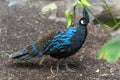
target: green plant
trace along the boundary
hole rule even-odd
[[[120,57],[120,36],[116,36],[118,37],[114,38],[103,45],[101,49],[99,51],[97,55],[100,59],[104,59],[108,61],[109,62],[116,62]]]
[[[70,11],[68,10],[65,11],[66,21],[66,28],[69,28],[70,27],[72,23],[72,19],[70,13]]]
[[[109,62],[116,62],[120,57],[120,36],[116,36],[118,37],[114,38],[103,45],[99,51],[97,56],[101,59],[104,59],[108,61]],[[105,0],[103,0],[103,1],[108,9],[113,19],[114,20],[110,20],[107,22],[103,24],[105,24],[109,26],[114,26],[114,30],[118,29],[118,26],[120,26],[119,23],[120,25],[119,21],[120,23],[120,19],[116,19],[113,15],[108,5]]]
[[[76,16],[75,12],[77,5],[78,7],[80,3],[81,6],[87,7],[85,6],[90,6],[92,5],[85,0],[77,0],[77,2],[73,3],[73,14],[74,12],[73,16],[74,20]],[[67,10],[65,11],[66,21],[66,28],[69,28],[71,26],[73,18],[72,20],[72,18],[70,14],[69,10]]]

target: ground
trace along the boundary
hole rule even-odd
[[[36,41],[43,36],[54,29],[63,29],[65,25],[65,23],[61,21],[57,21],[48,19],[47,16],[49,15],[42,15],[40,9],[41,11],[41,7],[38,2],[34,2],[34,4],[30,3],[33,5],[27,6],[30,4],[20,6],[16,6],[8,7],[7,5],[8,3],[4,0],[0,0],[0,50],[0,80],[120,80],[120,62],[119,62],[112,64],[107,62],[103,60],[99,60],[96,56],[99,49],[108,39],[108,37],[102,30],[99,26],[96,26],[91,23],[88,28],[88,35],[85,43],[76,55],[73,56],[67,59],[70,68],[71,68],[77,71],[73,73],[71,72],[66,72],[64,68],[64,65],[62,63],[65,61],[61,61],[60,66],[60,70],[58,74],[52,74],[50,70],[51,64],[53,67],[53,72],[56,73],[56,61],[52,58],[48,56],[46,56],[44,61],[41,65],[39,62],[40,59],[26,61],[12,60],[8,58],[8,55],[18,50],[35,41]],[[58,11],[57,9],[57,16],[62,17],[64,17],[64,9],[59,5],[60,7]]]

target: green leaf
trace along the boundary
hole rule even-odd
[[[91,4],[86,0],[77,0],[80,5],[83,6],[91,6]]]
[[[111,20],[109,20],[103,23],[110,27],[114,27],[116,25],[113,19]],[[116,20],[119,24],[120,20],[119,17],[118,19],[117,17]],[[120,28],[120,24],[119,27],[117,28]]]
[[[68,10],[65,11],[66,21],[66,28],[69,28],[70,27],[72,23],[72,19],[70,13],[70,11]]]
[[[114,38],[106,43],[106,45],[105,43],[99,51],[97,57],[98,55],[98,58],[107,60],[109,62],[116,62],[120,57],[120,36],[119,36],[115,38]]]

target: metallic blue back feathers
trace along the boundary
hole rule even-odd
[[[85,8],[83,10],[83,18],[81,18],[78,24],[74,26],[71,26],[71,27],[64,30],[61,30],[57,32],[52,34],[52,36],[50,33],[50,35],[45,38],[47,39],[39,40],[39,41],[35,43],[30,45],[27,47],[23,49],[22,50],[10,55],[10,58],[26,59],[28,59],[39,56],[40,57],[42,57],[44,55],[50,55],[52,57],[60,59],[62,58],[66,58],[74,54],[80,49],[86,38],[87,34],[87,25],[89,22],[89,16]]]
[[[70,28],[69,28],[58,33],[57,31],[56,35],[57,36],[55,36],[50,40],[47,42],[46,43],[44,46],[45,50],[47,49],[45,48],[50,49],[50,52],[53,52],[54,50],[58,50],[62,49],[66,47],[70,44],[70,40],[73,36],[77,29],[77,27],[72,27]]]

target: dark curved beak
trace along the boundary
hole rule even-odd
[[[89,15],[86,9],[86,7],[83,7],[83,17],[87,19],[89,23]]]

